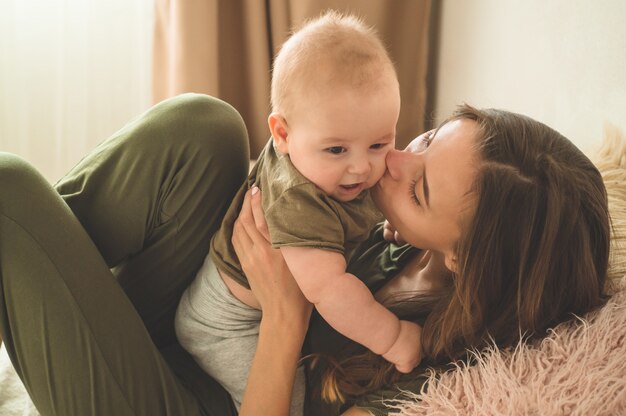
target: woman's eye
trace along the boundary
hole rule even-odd
[[[427,149],[430,145],[434,137],[434,132],[429,132],[429,133],[423,136],[418,145],[418,147],[417,151],[421,152]]]
[[[334,146],[326,149],[329,153],[336,154],[340,154],[346,151],[346,150],[344,147],[340,146]]]
[[[426,147],[430,146],[433,140],[435,135],[435,131],[433,130],[432,129],[423,139],[423,140],[425,143]]]
[[[416,180],[412,180],[410,186],[409,191],[409,195],[413,201],[416,205],[421,206],[421,204],[416,194],[415,189],[417,185],[417,181]]]

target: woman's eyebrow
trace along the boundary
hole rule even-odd
[[[423,177],[422,182],[423,188],[424,202],[426,206],[426,207],[430,208],[429,201],[429,187],[427,179],[426,170],[426,165],[424,165],[423,172]],[[432,142],[435,140],[437,134],[441,128],[445,125],[445,121],[435,129],[430,137],[431,142],[430,143],[432,146]]]
[[[429,203],[429,188],[427,180],[426,171],[425,166],[424,169],[422,182],[423,186],[423,192],[425,205],[429,208],[430,208]]]

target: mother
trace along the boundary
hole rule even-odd
[[[391,151],[387,158],[387,173],[374,189],[375,201],[397,233],[416,249],[385,244],[383,236],[393,240],[391,229],[378,229],[356,255],[352,266],[370,268],[355,274],[379,278],[384,281],[376,296],[394,306],[398,312],[423,324],[423,346],[426,365],[439,366],[456,359],[467,359],[467,349],[480,349],[494,342],[501,347],[512,346],[521,339],[544,337],[548,329],[576,314],[580,315],[605,304],[604,283],[607,272],[609,247],[609,223],[605,189],[598,170],[572,143],[552,129],[527,117],[499,110],[480,110],[462,105],[454,115],[435,131],[418,137],[403,151]],[[322,374],[322,395],[329,399],[343,399],[375,414],[386,414],[377,399],[398,397],[399,389],[379,390],[392,382],[405,390],[419,391],[424,378],[422,368],[400,381],[387,364],[366,352],[355,358],[356,345],[351,349],[343,346],[341,351],[330,351],[331,363]],[[249,253],[250,241],[256,241],[254,254],[269,250],[251,218],[263,229],[263,216],[255,196],[241,213],[237,243],[241,252]],[[267,278],[250,256],[243,256],[257,286],[266,285]],[[268,304],[279,300],[269,292]],[[271,256],[278,265],[282,260],[277,256]],[[354,407],[349,414],[361,414]]]
[[[0,329],[10,357],[41,414],[216,415],[236,414],[225,391],[201,371],[174,342],[172,319],[178,298],[205,257],[209,239],[247,171],[246,131],[237,113],[226,104],[204,96],[181,96],[157,105],[90,154],[52,189],[29,165],[11,155],[0,158]],[[603,286],[608,264],[609,226],[605,190],[599,173],[584,155],[560,134],[526,117],[494,110],[480,111],[465,107],[431,135],[422,135],[404,151],[388,154],[388,171],[375,190],[378,205],[399,235],[414,247],[386,243],[381,226],[357,252],[350,265],[382,299],[393,300],[399,314],[422,322],[426,363],[434,365],[464,357],[465,348],[485,346],[492,337],[500,346],[512,345],[521,336],[540,337],[554,324],[599,307],[604,301]],[[263,223],[256,194],[246,206],[236,232],[238,252],[264,309],[257,352],[240,414],[285,414],[293,376],[310,313],[282,261],[263,239]],[[322,376],[328,393],[339,393],[358,405],[347,411],[385,413],[378,391],[395,378],[366,353],[355,359],[350,345],[340,348],[349,358],[332,351],[335,338],[314,319],[307,348],[334,357]],[[320,401],[311,399],[310,413],[319,414]],[[363,368],[371,386],[360,383]]]

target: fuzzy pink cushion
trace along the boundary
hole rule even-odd
[[[519,344],[515,350],[501,351],[494,347],[485,355],[478,358],[478,364],[470,367],[462,366],[443,375],[440,380],[432,382],[427,392],[421,396],[413,395],[414,400],[407,400],[398,407],[404,415],[626,415],[626,276],[614,282],[615,294],[603,308],[580,320],[560,325],[546,338],[537,345]]]

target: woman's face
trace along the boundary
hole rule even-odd
[[[426,133],[413,140],[404,151],[392,150],[386,156],[387,171],[372,191],[375,202],[386,218],[405,241],[418,248],[435,250],[445,255],[447,268],[455,270],[454,249],[460,237],[462,221],[470,221],[476,202],[470,191],[475,178],[478,156],[474,146],[478,131],[478,124],[471,120],[463,119],[448,122],[435,132]]]

